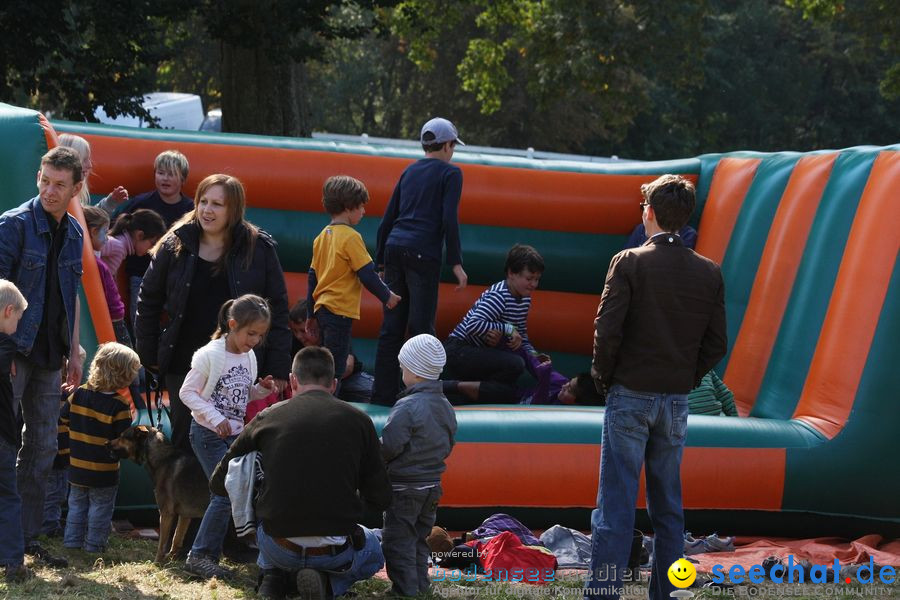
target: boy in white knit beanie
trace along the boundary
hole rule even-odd
[[[403,346],[398,356],[406,389],[392,408],[382,432],[382,450],[393,491],[392,504],[385,513],[382,545],[393,594],[403,596],[413,596],[428,591],[430,584],[428,573],[428,548],[426,540],[435,522],[436,510],[442,491],[440,484],[441,475],[445,469],[445,461],[452,448],[457,426],[454,409],[443,394],[439,377],[446,362],[445,349],[438,339],[427,333],[410,338]]]

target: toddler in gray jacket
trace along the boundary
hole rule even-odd
[[[385,513],[383,535],[383,549],[388,575],[393,585],[392,593],[401,596],[413,596],[427,591],[430,585],[428,574],[428,547],[425,541],[435,522],[437,504],[442,494],[440,480],[453,445],[457,426],[454,409],[443,394],[439,377],[446,362],[445,348],[435,336],[424,334],[410,338],[403,346],[398,356],[406,389],[393,407],[382,432],[382,450],[393,492],[391,505]]]

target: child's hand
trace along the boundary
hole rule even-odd
[[[507,344],[510,349],[514,351],[520,349],[522,342],[522,338],[518,331],[514,329],[512,334],[509,338]]]
[[[269,390],[273,390],[275,386],[275,382],[272,375],[265,376],[267,377],[259,379],[259,384],[263,387]]]
[[[402,299],[400,296],[392,292],[391,291],[388,301],[384,304],[388,309],[392,309],[397,306]]]
[[[500,341],[502,337],[502,332],[499,330],[491,329],[486,332],[484,336],[484,341],[488,346],[493,347],[497,345]]]
[[[226,419],[216,426],[216,433],[222,438],[226,438],[232,434],[232,429],[228,419]]]
[[[463,268],[461,264],[453,265],[452,271],[458,282],[458,284],[455,289],[456,291],[464,289],[467,285],[467,275]]]
[[[129,195],[127,189],[122,186],[116,186],[109,195],[109,202],[116,206],[120,205],[129,199]]]
[[[309,318],[305,321],[304,328],[308,336],[312,338],[318,339],[320,334],[318,323],[317,319],[313,318]]]

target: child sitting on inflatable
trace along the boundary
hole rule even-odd
[[[508,252],[505,265],[506,278],[486,289],[444,343],[447,355],[447,378],[456,380],[444,381],[444,392],[456,403],[467,403],[459,396],[458,381],[480,381],[477,397],[477,403],[518,403],[516,382],[527,368],[533,373],[535,365],[549,361],[549,356],[538,354],[527,337],[527,318],[531,303],[531,295],[537,287],[544,270],[544,260],[532,246],[516,244]]]

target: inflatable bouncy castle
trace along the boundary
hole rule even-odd
[[[503,278],[504,254],[516,241],[537,247],[547,267],[533,301],[528,327],[534,347],[551,355],[555,368],[570,376],[589,369],[594,317],[608,264],[639,220],[640,185],[664,173],[678,173],[697,182],[698,202],[693,224],[698,230],[697,251],[721,264],[726,286],[728,353],[716,369],[734,393],[741,418],[690,416],[682,470],[683,494],[688,526],[703,520],[736,531],[764,523],[813,523],[827,516],[886,533],[900,531],[900,482],[896,466],[900,445],[900,278],[897,266],[900,230],[900,145],[811,152],[736,152],[661,162],[592,163],[538,160],[462,152],[453,157],[465,176],[460,212],[462,247],[470,287],[457,292],[447,271],[441,288],[437,324],[439,337],[445,337],[485,287]],[[209,173],[224,172],[240,177],[248,190],[249,219],[276,237],[291,302],[304,295],[313,239],[328,220],[321,207],[321,187],[328,175],[349,174],[365,182],[372,196],[359,230],[374,254],[375,231],[395,183],[405,166],[422,155],[415,149],[255,136],[135,129],[66,122],[49,123],[34,112],[0,104],[0,205],[4,211],[35,195],[34,180],[41,154],[55,143],[55,132],[73,132],[90,140],[96,167],[89,187],[102,195],[122,184],[134,193],[153,189],[153,157],[174,147],[188,156],[191,165],[186,194]],[[603,408],[482,405],[457,408],[458,436],[444,479],[440,521],[468,521],[502,509],[537,527],[561,522],[584,529],[597,492]],[[113,337],[91,253],[85,251],[81,335],[85,347]],[[371,367],[382,312],[375,298],[363,293],[362,317],[353,330],[355,352]],[[153,505],[148,485],[133,468],[124,476],[118,506],[125,510]],[[388,414],[383,407],[360,405],[380,428]]]

